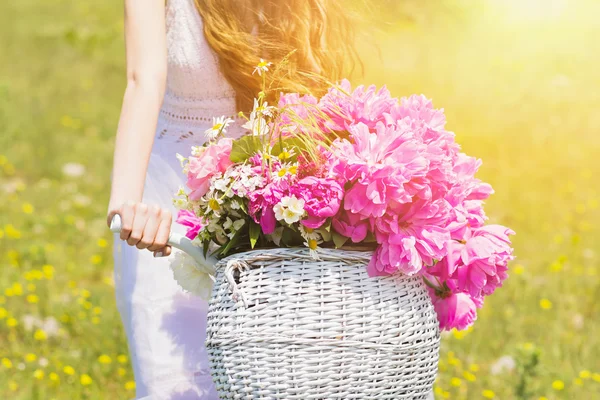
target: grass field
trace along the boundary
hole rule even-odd
[[[446,108],[450,128],[455,131],[466,152],[484,159],[480,176],[493,185],[497,192],[486,206],[491,221],[507,225],[518,231],[514,239],[517,257],[506,285],[487,301],[473,330],[445,335],[436,392],[438,399],[600,399],[600,161],[600,75],[597,71],[600,55],[594,48],[600,29],[596,20],[600,7],[597,2],[547,1],[522,1],[460,1],[462,9],[431,6],[426,9],[402,7],[403,16],[363,41],[367,74],[358,81],[386,83],[397,96],[418,92],[433,98],[436,106]],[[134,397],[134,384],[127,357],[127,347],[113,297],[111,237],[104,225],[113,140],[124,84],[121,2],[90,2],[22,0],[0,2],[0,325],[0,399],[125,399]],[[368,43],[379,43],[376,53]]]

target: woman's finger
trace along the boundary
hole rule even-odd
[[[170,255],[172,251],[172,247],[168,245],[164,247],[164,248],[154,252],[154,257],[166,257]]]
[[[154,245],[156,238],[157,233],[161,222],[160,217],[161,210],[159,206],[154,206],[149,208],[147,215],[147,219],[142,236],[141,240],[137,243],[136,247],[139,249],[144,249],[149,248]]]
[[[120,240],[128,240],[131,234],[133,227],[134,213],[134,207],[135,203],[131,202],[127,202],[121,206],[119,214],[121,217],[122,226],[120,234]]]
[[[138,244],[142,237],[147,220],[148,216],[148,206],[142,203],[138,203],[135,207],[135,213],[133,221],[133,227],[130,235],[128,239],[127,238],[127,243],[132,246],[136,246]]]
[[[171,224],[172,222],[171,217],[171,213],[167,210],[161,210],[160,217],[160,223],[158,228],[154,239],[154,243],[147,249],[155,252],[160,252],[164,249],[167,244],[170,234]]]

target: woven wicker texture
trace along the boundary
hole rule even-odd
[[[440,337],[436,315],[422,280],[418,277],[394,276],[369,278],[365,269],[372,252],[336,250],[319,251],[320,260],[315,261],[306,249],[274,249],[252,251],[231,256],[219,262],[214,289],[208,312],[207,345],[213,378],[221,399],[426,399],[431,390],[437,371]]]

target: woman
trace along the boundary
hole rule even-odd
[[[276,86],[283,91],[320,91],[321,86],[309,77],[316,72],[333,81],[341,78],[354,59],[352,36],[345,9],[338,0],[170,0],[165,4],[165,0],[125,0],[125,23],[128,81],[117,132],[108,223],[115,214],[120,214],[123,224],[120,240],[115,242],[115,267],[117,302],[127,334],[137,386],[137,397],[151,399],[218,399],[209,374],[207,355],[204,345],[207,304],[200,299],[182,292],[172,277],[166,257],[172,252],[166,244],[170,229],[182,230],[172,224],[174,210],[170,199],[185,180],[175,154],[189,155],[191,146],[204,143],[204,131],[211,127],[213,117],[223,116],[234,118],[238,110],[249,111],[252,100],[259,90],[260,78],[251,73],[262,57],[276,64],[286,56],[287,61]],[[237,120],[228,130],[228,135],[237,136],[243,132]]]

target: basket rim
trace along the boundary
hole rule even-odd
[[[293,257],[315,261],[320,261],[314,259],[307,247],[288,247],[290,248],[277,247],[273,248],[263,248],[247,251],[235,253],[221,259],[217,262],[216,267],[224,267],[228,262],[237,261],[271,261],[277,259]],[[372,249],[366,250],[361,250],[357,247],[345,247],[340,249],[332,248],[319,248],[317,253],[321,261],[333,260],[342,258],[349,261],[354,261],[364,263],[369,263],[374,252]]]

